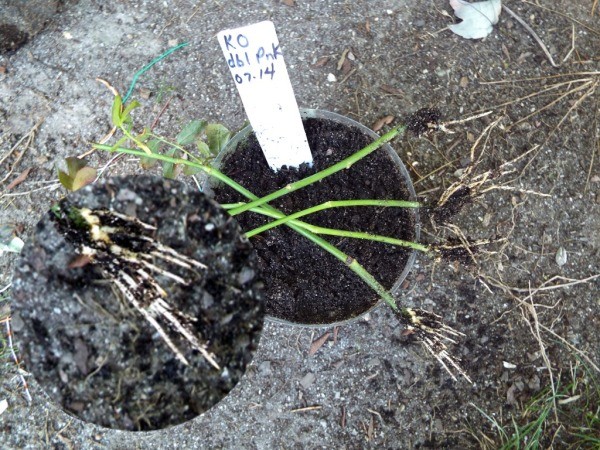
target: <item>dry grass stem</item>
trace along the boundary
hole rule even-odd
[[[573,109],[577,107],[583,99],[594,93],[598,84],[597,80],[592,79],[579,86],[562,93],[556,98],[549,103],[540,108],[536,108],[536,110],[526,116],[511,124],[508,128],[509,129],[539,114],[543,111],[550,108],[570,95],[583,90],[588,87],[591,87],[579,97],[578,101],[573,105],[563,117],[550,134],[554,133]]]
[[[503,281],[487,276],[482,276],[487,283],[504,291],[521,306],[527,308],[528,310],[532,308],[531,300],[537,293],[565,288],[581,284],[586,284],[600,277],[600,273],[581,279],[573,279],[560,276],[555,276],[546,281],[536,288],[519,288],[506,285]],[[548,327],[538,322],[538,327],[558,339],[572,351],[580,356],[596,371],[600,374],[600,369],[585,353],[574,346],[561,336]],[[518,297],[515,293],[525,293],[529,294],[523,298]],[[562,283],[552,284],[557,281],[563,281]],[[542,305],[533,305],[534,310],[536,306],[544,306]]]
[[[106,87],[113,95],[113,97],[120,95],[116,88],[113,87],[110,83],[105,80],[100,78],[96,78],[96,82],[97,81]],[[97,142],[100,144],[103,144],[110,140],[117,130],[117,126],[113,126],[111,130]],[[96,148],[93,148],[79,155],[78,158],[82,159],[86,157],[95,152]]]
[[[449,134],[453,134],[455,132],[448,129],[447,126],[461,124],[483,117],[487,116],[494,111],[485,111],[485,112],[474,114],[462,119],[459,119],[451,121],[443,122],[437,125],[436,127],[445,132]]]
[[[571,49],[568,53],[563,60],[561,64],[556,64],[546,46],[541,39],[533,29],[519,16],[513,11],[505,5],[502,5],[502,9],[504,10],[522,25],[531,35],[541,48],[548,59],[551,65],[556,68],[560,67],[572,53],[574,50],[574,42],[575,30],[573,24],[572,41],[572,45]]]
[[[535,110],[511,124],[506,128],[509,130],[517,125],[526,121],[553,107],[560,102],[568,100],[572,96],[576,97],[573,103],[568,109],[559,122],[547,136],[553,135],[564,122],[571,113],[581,106],[584,101],[595,93],[600,85],[600,72],[579,72],[552,76],[515,80],[502,80],[498,81],[482,82],[482,84],[502,84],[535,81],[543,81],[559,77],[586,76],[581,78],[559,81],[529,94],[486,108],[495,110],[520,103],[526,100],[544,96],[546,94],[550,94],[555,96],[551,101],[540,107],[536,107]],[[566,91],[553,92],[565,87]]]
[[[541,336],[540,329],[540,325],[536,309],[533,300],[533,294],[529,294],[529,303],[523,301],[521,302],[523,318],[528,325],[532,334],[537,342],[545,365],[548,371],[549,379],[552,392],[553,410],[556,422],[559,423],[556,400],[556,387],[551,363],[548,357],[545,344]],[[533,324],[529,321],[525,312],[525,310],[533,322]]]
[[[595,158],[596,152],[600,153],[600,137],[599,130],[600,104],[600,98],[597,99],[594,118],[593,127],[596,131],[595,142],[593,145],[591,158],[587,174],[586,181],[584,189],[584,193],[587,193],[589,189],[589,185],[591,180],[592,174]]]
[[[567,19],[570,21],[579,25],[587,30],[592,33],[600,36],[600,30],[594,29],[596,28],[591,27],[580,21],[575,19],[570,16],[559,11],[542,5],[537,3],[533,3],[527,0],[522,0],[523,3],[551,12]]]
[[[574,72],[562,73],[551,75],[546,75],[542,76],[525,78],[515,79],[509,79],[489,81],[480,81],[480,84],[485,85],[490,85],[505,84],[526,82],[533,81],[545,81],[554,79],[558,78],[571,77],[591,76],[591,77],[600,75],[600,71],[585,71],[583,72]],[[586,81],[590,79],[588,78]]]
[[[306,412],[318,410],[322,410],[322,406],[318,405],[314,406],[311,406],[299,408],[291,410],[290,411],[291,413]]]
[[[7,345],[17,369],[17,375],[21,383],[23,388],[23,392],[28,404],[32,404],[32,397],[29,390],[27,381],[25,379],[23,373],[27,373],[21,369],[21,363],[15,351],[12,335],[11,319],[10,316],[3,318],[0,322],[4,322],[5,326],[5,331],[7,339]]]
[[[36,131],[46,118],[42,118],[24,135],[20,138],[0,161],[0,166],[19,148],[24,141],[26,141],[21,152],[17,156],[15,160],[12,164],[4,177],[0,180],[0,184],[4,183],[10,177],[28,149],[32,143],[35,138]]]

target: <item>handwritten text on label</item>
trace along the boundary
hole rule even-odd
[[[271,48],[259,47],[256,52],[251,54],[243,50],[251,46],[247,36],[243,34],[239,34],[235,37],[231,34],[223,36],[225,47],[229,54],[227,62],[231,69],[240,68],[245,68],[248,70],[242,73],[235,73],[234,78],[237,83],[250,82],[255,79],[263,79],[263,77],[268,77],[272,80],[275,74],[275,63],[270,61],[276,61],[278,57],[282,57],[279,44],[272,43]],[[253,68],[257,68],[257,72],[252,72]]]

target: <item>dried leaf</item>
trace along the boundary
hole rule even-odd
[[[383,84],[385,85],[380,86],[380,89],[385,92],[389,94],[394,95],[403,96],[404,94],[405,93],[401,90],[392,86]]]
[[[342,69],[343,65],[346,60],[346,57],[349,51],[349,49],[345,49],[342,54],[337,64],[337,70],[339,71]]]
[[[312,343],[309,352],[309,356],[311,356],[315,354],[325,343],[328,339],[331,333],[328,331],[314,341]]]
[[[349,59],[350,58],[346,58],[343,63],[342,66],[341,70],[343,75],[347,75],[352,69],[352,64]]]
[[[71,190],[75,191],[91,183],[95,180],[97,176],[97,170],[91,167],[84,167],[78,170],[73,179],[72,186]]]
[[[73,260],[72,259],[68,265],[68,269],[80,268],[85,266],[91,263],[93,260],[89,255],[81,254],[82,255],[77,255]]]
[[[10,190],[25,180],[31,170],[31,166],[25,170],[10,183],[6,188],[7,191]]]
[[[315,68],[316,68],[324,66],[329,60],[331,58],[328,56],[324,56],[320,58],[311,66]]]
[[[450,0],[450,5],[453,9],[456,16],[462,20],[462,22],[448,26],[451,31],[460,36],[467,39],[479,39],[484,38],[490,34],[493,28],[493,25],[497,23],[501,12],[501,0],[489,0],[478,2],[470,3],[464,0]]]
[[[515,394],[517,390],[517,388],[516,384],[512,384],[507,390],[506,395],[507,403],[511,405],[515,405],[517,403]]]
[[[372,129],[372,130],[376,132],[382,129],[384,125],[388,125],[396,118],[390,114],[379,119],[373,124]]]

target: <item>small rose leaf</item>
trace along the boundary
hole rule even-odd
[[[68,173],[58,170],[58,178],[61,184],[70,191],[75,191],[86,185],[91,183],[96,179],[97,173],[96,169],[88,166],[86,160],[75,157],[67,157],[65,160],[66,162]]]
[[[77,171],[73,179],[72,186],[72,190],[75,191],[91,183],[96,179],[97,175],[97,170],[91,167],[86,166]]]
[[[216,155],[224,148],[226,144],[229,140],[231,135],[230,131],[222,125],[212,123],[214,124],[208,124],[205,131],[207,138],[209,148],[212,155]]]
[[[176,136],[176,140],[179,145],[183,146],[188,145],[192,143],[200,137],[207,125],[207,122],[202,120],[194,120],[184,126],[181,132]]]

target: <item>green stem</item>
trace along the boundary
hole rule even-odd
[[[108,151],[115,151],[136,156],[156,159],[162,161],[175,164],[182,164],[197,168],[203,171],[208,175],[213,177],[228,185],[233,189],[250,199],[249,195],[253,195],[253,194],[235,181],[216,169],[208,165],[195,162],[179,158],[172,157],[156,153],[147,154],[143,151],[121,147],[114,149],[108,145],[95,143],[91,145],[96,149]]]
[[[350,156],[335,164],[314,174],[287,186],[261,198],[229,211],[229,213],[233,216],[270,202],[280,197],[307,186],[335,173],[345,169],[349,169],[354,163],[367,156],[400,134],[404,132],[406,126],[402,125],[393,129],[362,149],[356,152]]]
[[[190,162],[196,163],[198,164],[202,164],[202,160],[187,150],[183,147],[166,139],[159,135],[150,132],[150,136],[163,143],[182,152],[184,154],[191,158]]]
[[[316,235],[329,235],[348,238],[361,239],[387,243],[393,245],[411,248],[426,253],[431,249],[428,246],[410,241],[407,241],[385,236],[366,233],[321,227],[304,222],[296,220],[295,214],[288,216],[274,209],[268,209],[264,206],[252,209],[251,211],[260,214],[279,219],[266,225],[270,225],[279,221],[286,224],[292,223]],[[252,237],[258,234],[259,227],[244,234],[248,237]]]
[[[399,309],[392,295],[362,266],[353,258],[349,256],[325,240],[292,222],[287,225],[319,246],[334,256],[346,265],[355,273],[385,301],[395,312]]]
[[[417,202],[390,200],[378,200],[362,199],[360,200],[352,200],[330,201],[314,206],[279,219],[252,230],[246,233],[246,237],[251,237],[283,224],[291,220],[295,219],[327,209],[343,207],[366,206],[398,207],[405,208],[417,208],[421,205]]]
[[[224,204],[220,204],[220,205],[223,209],[228,210],[238,207],[245,204],[245,202],[235,202],[237,203]]]
[[[146,157],[152,154],[152,152],[147,145],[142,142],[134,136],[123,126],[120,127],[120,128],[124,135],[134,142],[137,146],[143,150]]]
[[[293,221],[286,224],[286,225],[322,248],[344,263],[381,297],[394,311],[399,310],[392,295],[365,269],[353,258],[343,252],[325,240]],[[186,164],[200,169],[210,176],[212,176],[223,182],[252,201],[244,205],[249,205],[254,202],[260,202],[261,199],[218,170],[206,165],[164,155],[153,153],[149,155],[143,151],[120,147],[115,149],[108,145],[100,144],[93,144],[94,148],[111,152],[112,151],[143,157],[151,157],[159,160],[176,164]],[[283,217],[285,215],[275,208],[262,202],[262,208],[256,208],[261,210],[279,214]]]

